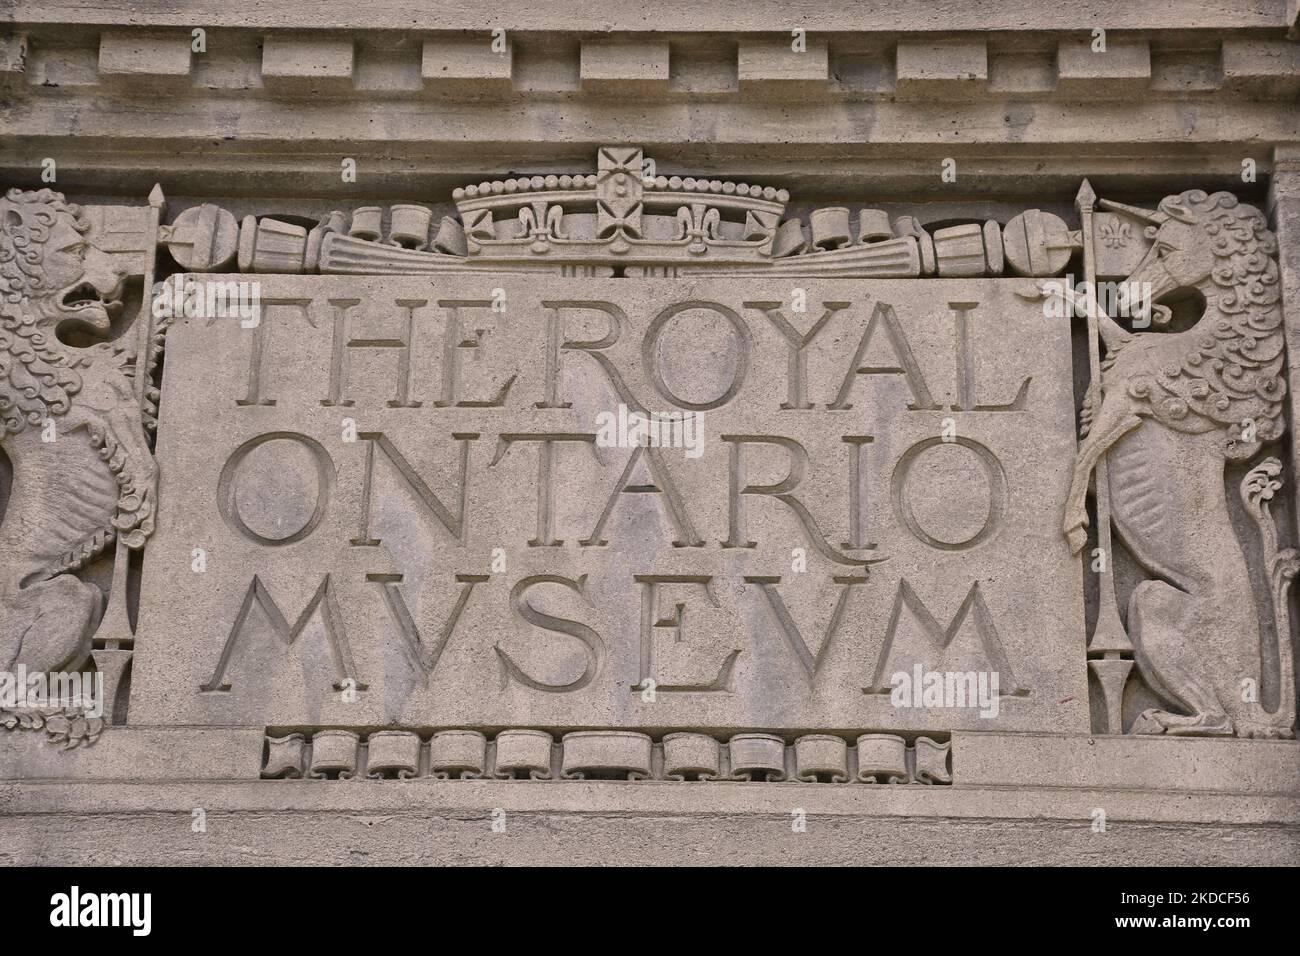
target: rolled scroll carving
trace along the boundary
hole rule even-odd
[[[407,731],[380,731],[366,737],[367,756],[366,763],[367,777],[371,779],[382,779],[390,777],[409,779],[417,775],[420,769],[421,740],[417,734]]]
[[[309,737],[301,733],[267,734],[261,776],[265,779],[290,778],[369,780],[429,778],[451,782],[474,779],[667,781],[811,784],[877,783],[951,785],[951,743],[919,736],[910,747],[905,738],[891,734],[864,734],[851,741],[833,734],[806,734],[789,741],[777,734],[741,733],[724,740],[694,732],[669,733],[658,740],[649,733],[621,730],[580,731],[564,735],[558,743],[548,732],[530,729],[503,730],[493,738],[473,730],[453,729],[435,731],[426,739],[414,730],[389,729],[364,735],[344,729],[321,729]]]
[[[433,775],[445,779],[459,777],[466,779],[483,775],[486,767],[487,738],[479,732],[466,730],[448,730],[435,733],[430,743],[430,764]]]
[[[741,734],[730,738],[729,745],[731,779],[746,780],[756,779],[777,782],[787,779],[786,750],[783,738],[768,734]]]
[[[664,761],[664,774],[666,779],[681,781],[690,779],[701,780],[715,779],[720,775],[721,757],[718,741],[706,735],[693,733],[677,733],[668,735],[663,739]]]
[[[914,761],[915,767],[913,778],[919,782],[937,784],[951,784],[953,779],[950,765],[951,747],[949,743],[936,741],[926,737],[918,737],[914,747]]]
[[[299,778],[303,776],[306,759],[306,740],[303,734],[293,733],[280,737],[267,736],[265,757],[261,776],[268,779],[283,778]]]
[[[343,730],[322,730],[313,735],[309,776],[314,779],[336,778],[344,780],[351,779],[357,774],[360,736],[354,732]]]
[[[547,732],[531,730],[513,730],[500,733],[496,738],[494,744],[495,755],[493,772],[495,776],[509,778],[522,776],[526,779],[550,779],[553,775],[553,737]]]
[[[797,739],[794,746],[796,769],[796,779],[803,782],[827,782],[843,783],[849,781],[848,750],[846,740],[830,735],[807,735]]]
[[[572,732],[562,737],[563,757],[561,775],[564,779],[577,779],[614,776],[632,780],[648,779],[652,770],[652,739],[645,734],[615,731]]]
[[[909,779],[906,741],[898,736],[886,734],[870,734],[857,737],[858,770],[857,777],[861,782],[890,784],[905,783]]]

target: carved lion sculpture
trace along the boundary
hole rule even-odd
[[[1107,455],[1113,523],[1128,549],[1153,577],[1134,589],[1127,618],[1139,674],[1171,710],[1151,709],[1139,716],[1132,733],[1291,737],[1295,718],[1295,687],[1285,595],[1289,574],[1273,576],[1273,613],[1257,607],[1246,557],[1231,519],[1225,485],[1225,462],[1247,460],[1282,433],[1284,338],[1275,239],[1260,212],[1228,194],[1193,190],[1163,199],[1155,212],[1108,204],[1147,220],[1152,247],[1130,276],[1119,306],[1128,311],[1143,283],[1152,302],[1195,289],[1205,300],[1204,312],[1194,327],[1182,332],[1131,333],[1104,315],[1099,329],[1109,351],[1083,409],[1084,431],[1062,529],[1075,553],[1083,547],[1088,520],[1085,503],[1090,474],[1102,457]],[[1259,703],[1267,627],[1276,627],[1282,701],[1271,714]]]
[[[121,536],[128,546],[139,549],[153,529],[156,470],[147,437],[152,410],[138,404],[133,390],[134,348],[105,341],[83,349],[66,346],[57,335],[75,330],[101,338],[110,334],[112,318],[120,312],[124,277],[109,256],[86,240],[88,224],[79,208],[48,189],[31,192],[14,189],[0,199],[0,441],[14,468],[10,500],[0,528],[0,669],[12,670],[19,662],[34,672],[79,668],[89,652],[92,635],[102,613],[103,593],[74,574]]]

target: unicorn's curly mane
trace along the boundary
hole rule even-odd
[[[1175,429],[1199,431],[1216,426],[1229,431],[1228,452],[1234,457],[1282,435],[1282,416],[1284,343],[1276,240],[1258,209],[1242,204],[1231,193],[1190,190],[1161,200],[1158,210],[1182,222],[1198,226],[1216,260],[1210,278],[1215,290],[1207,295],[1206,311],[1196,326],[1179,336],[1186,345],[1180,359],[1129,385],[1132,396],[1146,401],[1157,419]],[[1244,422],[1254,422],[1256,442],[1238,442],[1239,432]],[[1153,346],[1168,333],[1138,337]]]
[[[71,405],[71,396],[81,388],[81,379],[52,335],[41,329],[37,310],[57,291],[48,286],[43,264],[45,245],[60,214],[69,216],[77,230],[84,234],[89,225],[80,207],[67,203],[61,193],[45,189],[30,192],[11,188],[0,201],[0,438],[23,431],[27,426],[39,426],[45,418],[66,413]]]

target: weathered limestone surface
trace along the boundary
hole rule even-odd
[[[1300,848],[1293,788],[1297,754],[1285,743],[1246,743],[1289,753],[1270,778],[1214,777],[1212,750],[1242,744],[1205,741],[1163,741],[1156,759],[1135,760],[1128,741],[1113,738],[977,735],[956,732],[957,763],[983,778],[968,786],[867,788],[798,784],[570,781],[218,781],[207,778],[208,757],[170,771],[187,782],[16,782],[0,785],[0,831],[6,862],[68,864],[188,863],[259,864],[598,864],[616,858],[630,865],[786,865],[808,861],[838,865],[968,863],[1011,865],[1289,865]],[[1007,749],[1034,760],[1067,758],[1034,780],[1005,777]],[[1201,764],[1195,786],[1180,793],[1167,788],[1186,763]],[[196,836],[191,826],[195,807],[205,809],[208,831]],[[800,809],[807,818],[805,832],[791,832],[792,813]],[[1092,829],[1099,807],[1107,813],[1107,832]],[[493,812],[507,823],[503,832],[492,830]],[[1095,770],[1080,749],[1099,753]]]
[[[270,278],[262,283],[264,313],[258,330],[233,319],[187,319],[172,327],[159,456],[176,463],[160,484],[161,511],[142,594],[141,632],[178,635],[137,655],[133,688],[143,722],[495,725],[936,729],[987,724],[976,709],[951,718],[890,705],[890,674],[914,669],[1000,671],[1000,727],[1086,730],[1081,572],[1044,501],[1065,496],[1073,447],[1068,320],[1047,321],[1039,304],[1016,297],[1028,280],[843,281],[810,283],[812,309],[829,318],[792,367],[787,285],[729,280],[491,280],[505,296],[499,312],[483,279]],[[643,409],[693,413],[684,448],[611,446],[621,416]],[[272,603],[292,622],[324,586],[336,614],[287,639],[266,626]],[[333,687],[349,676],[367,688],[356,703],[342,701]],[[596,352],[572,345],[606,337],[613,324],[620,341]],[[1008,335],[1037,343],[1033,352],[1002,349]],[[206,551],[206,573],[189,573],[193,548]],[[960,623],[952,632],[926,631],[926,619]],[[649,679],[661,688],[650,702],[636,688]]]
[[[0,18],[0,181],[0,340],[0,863],[1073,863],[1294,864],[1300,845],[1300,747],[1295,739],[1300,454],[1294,439],[1300,339],[1300,73],[1295,2],[869,3],[793,11],[776,3],[609,4],[583,15],[557,4],[14,3]],[[88,680],[92,701],[15,697],[30,676]]]
[[[722,784],[703,792],[692,785],[601,782],[427,785],[413,782],[391,795],[380,784],[324,788],[316,781],[265,784],[133,785],[44,784],[4,786],[0,836],[5,862],[18,864],[441,865],[693,865],[933,865],[943,863],[1002,865],[1121,865],[1210,866],[1291,865],[1299,849],[1293,807],[1243,796],[1190,798],[1213,819],[1163,819],[1159,812],[1170,796],[1094,790],[1052,791],[1046,800],[1026,791],[929,789],[921,796],[898,787],[862,792],[791,784]],[[1093,832],[1094,809],[1105,806],[1113,823],[1105,834]],[[195,807],[206,808],[207,834],[192,833]],[[792,833],[792,811],[799,807],[807,814],[807,830]],[[492,832],[492,809],[505,811],[506,832]]]

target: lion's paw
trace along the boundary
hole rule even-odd
[[[1153,708],[1142,712],[1131,727],[1129,733],[1136,735],[1159,735],[1166,733],[1166,726],[1156,717],[1161,712]]]

